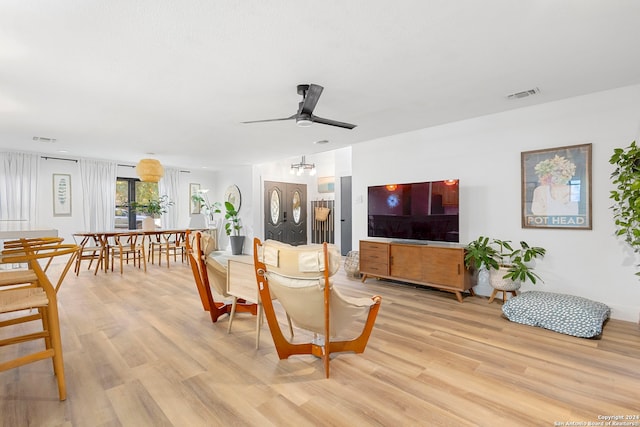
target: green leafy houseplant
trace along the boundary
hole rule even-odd
[[[238,212],[232,203],[225,201],[224,204],[225,210],[225,214],[224,218],[228,221],[225,224],[225,231],[228,236],[239,236],[242,226],[240,223],[240,218]],[[217,209],[218,214],[221,209]]]
[[[609,162],[616,166],[611,176],[612,181],[616,189],[610,192],[610,197],[614,202],[612,207],[617,236],[624,236],[625,242],[629,244],[635,252],[640,252],[640,149],[634,140],[626,149],[616,148]],[[636,275],[640,276],[640,272],[635,272]]]
[[[483,236],[479,237],[466,246],[465,263],[466,268],[473,267],[479,270],[483,264],[489,270],[493,269],[498,270],[502,267],[506,268],[507,272],[502,278],[509,279],[515,282],[525,282],[528,278],[534,285],[538,280],[543,280],[533,270],[532,261],[537,258],[543,258],[546,253],[546,249],[540,247],[530,246],[526,241],[520,241],[520,247],[514,249],[512,242],[507,240],[493,239]]]
[[[159,217],[162,213],[167,213],[169,207],[174,205],[174,202],[170,200],[167,195],[163,195],[156,199],[149,200],[145,203],[146,202],[138,202],[134,201],[130,203],[131,209],[135,212],[145,214],[151,217],[155,218]]]

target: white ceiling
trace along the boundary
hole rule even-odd
[[[72,157],[85,157],[135,162],[149,154],[168,166],[219,169],[227,166],[259,163],[334,149],[393,134],[583,94],[640,83],[640,2],[635,0],[397,0],[268,0],[223,1],[219,0],[2,0],[0,7],[0,147]],[[293,121],[242,125],[242,121],[286,117],[295,113],[301,97],[295,91],[299,83],[316,83],[325,88],[313,114],[359,125],[353,131],[316,124],[308,128],[298,128]],[[506,95],[538,87],[540,95],[509,101]],[[58,139],[54,144],[32,141],[34,136]],[[330,140],[329,145],[312,144],[319,140]]]

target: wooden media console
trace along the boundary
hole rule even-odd
[[[361,240],[359,247],[360,271],[363,275],[362,282],[371,277],[388,279],[428,286],[454,293],[460,303],[462,301],[462,293],[467,291],[473,296],[471,273],[465,268],[464,261],[465,249],[461,247],[432,245]]]

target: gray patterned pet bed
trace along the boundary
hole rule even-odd
[[[601,334],[603,324],[610,314],[610,309],[607,305],[581,297],[563,294],[537,291],[528,291],[508,300],[502,307],[503,314],[511,321],[527,325],[536,326],[577,337],[590,338]]]

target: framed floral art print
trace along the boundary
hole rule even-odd
[[[521,152],[521,172],[522,188],[521,192],[522,228],[587,229],[592,229],[591,204],[591,162],[592,144],[585,144],[555,148]]]

